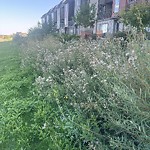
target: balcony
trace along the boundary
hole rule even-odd
[[[103,19],[111,18],[112,16],[113,2],[112,0],[100,0],[98,6],[98,19],[102,20]]]
[[[64,28],[65,24],[64,23],[64,19],[61,19],[60,22],[60,27],[63,28]]]
[[[129,1],[126,6],[126,9],[127,11],[139,1],[133,0],[129,0]]]
[[[99,2],[99,5],[105,5],[105,0],[99,0],[98,4]]]
[[[113,3],[113,0],[99,0],[98,4],[99,3],[101,5],[105,5],[107,3]]]
[[[75,1],[74,0],[70,0],[69,2],[68,15],[68,20],[71,21],[74,16],[74,15]]]
[[[70,21],[68,21],[68,26],[73,26],[74,25],[74,21],[72,20]]]
[[[60,27],[63,28],[64,28],[64,23],[60,23]]]
[[[65,16],[63,15],[65,15],[65,11],[64,6],[60,8],[60,19],[63,20]]]
[[[112,16],[112,9],[111,9],[104,11],[100,11],[98,15],[98,19],[102,20],[103,19],[111,18]]]
[[[113,0],[105,0],[105,3],[113,3]]]

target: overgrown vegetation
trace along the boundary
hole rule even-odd
[[[80,38],[80,36],[74,34],[72,35],[66,34],[63,34],[55,36],[59,38],[58,39],[60,42],[66,44],[64,43],[69,42],[75,40],[79,40]]]
[[[56,32],[56,30],[53,23],[51,19],[50,18],[48,24],[46,23],[40,24],[42,23],[38,22],[37,26],[33,28],[30,28],[28,34],[28,38],[32,39],[33,40],[43,40],[43,38],[49,34],[54,35]]]
[[[23,43],[20,52],[21,68],[18,67],[19,63],[16,47],[9,45],[2,47],[0,52],[5,54],[1,56],[1,61],[7,63],[0,66],[0,68],[4,72],[1,75],[1,81],[0,93],[1,107],[0,141],[0,149],[5,150],[11,149],[20,150],[20,149],[35,150],[61,149],[68,150],[114,150],[132,150],[130,149],[148,150],[150,146],[150,103],[149,99],[150,95],[150,63],[149,59],[150,51],[150,42],[143,39],[143,41],[134,33],[127,35],[127,43],[125,48],[122,48],[122,38],[106,39],[96,41],[86,41],[82,40],[66,42],[63,44],[55,38],[50,36],[41,41],[35,41],[30,39]],[[11,60],[12,69],[5,65]],[[13,58],[4,59],[9,54]],[[8,53],[5,53],[7,48]]]

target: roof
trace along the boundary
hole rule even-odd
[[[41,16],[43,17],[40,18],[44,18],[49,14],[53,12],[63,4],[65,4],[70,0],[62,0],[59,4],[50,9],[48,12]]]
[[[43,14],[41,18],[45,18],[47,14],[46,12],[44,15]]]

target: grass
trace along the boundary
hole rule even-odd
[[[8,38],[6,39],[0,38],[0,42],[5,42],[12,41],[12,38]]]
[[[11,92],[7,89],[11,84],[12,80],[16,75],[19,71],[18,69],[19,67],[19,61],[20,61],[19,59],[18,50],[13,46],[11,42],[3,42],[5,43],[0,43],[0,83],[1,87],[0,91],[1,99],[2,100],[6,98],[1,95],[4,95],[5,92],[7,97],[7,91],[8,93]]]
[[[28,102],[29,97],[28,94],[29,87],[30,89],[29,82],[31,85],[30,78],[29,76],[28,78],[28,74],[25,70],[21,70],[20,65],[20,63],[19,48],[11,42],[2,42],[4,43],[0,43],[0,119],[1,117],[0,126],[0,149],[5,150],[13,149],[17,149],[16,145],[15,147],[15,142],[19,144],[19,139],[16,140],[18,141],[12,141],[16,138],[15,136],[16,128],[19,127],[20,121],[19,116],[20,110],[27,106]]]
[[[5,130],[2,130],[5,128],[6,124],[6,120],[9,119],[11,120],[12,119],[8,117],[7,110],[11,104],[13,99],[18,96],[15,89],[11,88],[13,85],[15,81],[15,76],[16,78],[17,73],[19,73],[18,69],[19,65],[19,58],[17,58],[18,54],[17,48],[13,46],[12,43],[8,42],[3,42],[5,43],[0,43],[0,103],[1,101],[0,109],[0,116],[1,120],[0,127],[1,131],[0,129],[0,145],[1,149],[5,149],[2,145],[2,140],[5,138],[4,135]]]
[[[150,141],[150,105],[149,101],[150,93],[150,80],[149,76],[150,72],[149,51],[150,46],[148,41],[143,41],[137,42],[138,39],[133,39],[127,43],[126,47],[122,47],[120,39],[108,39],[96,41],[90,41],[78,40],[63,44],[52,37],[48,37],[41,41],[34,41],[25,39],[26,41],[20,45],[20,47],[11,42],[3,43],[0,44],[0,97],[1,104],[0,115],[1,120],[0,125],[0,149],[5,150],[21,150],[46,150],[50,149],[55,150],[117,150],[148,150]]]
[[[0,86],[0,149],[3,150],[12,150],[12,149],[16,150],[25,149],[29,150],[34,149],[44,150],[51,149],[58,149],[62,148],[65,149],[69,149],[73,146],[69,142],[69,140],[65,139],[65,144],[63,138],[56,135],[55,126],[51,126],[45,129],[45,126],[47,126],[47,121],[49,124],[57,123],[59,119],[59,115],[57,111],[59,107],[53,108],[52,106],[48,105],[46,101],[40,97],[36,87],[33,84],[38,73],[35,73],[33,68],[27,67],[23,68],[21,67],[20,50],[18,46],[11,42],[6,42],[4,43],[0,43]]]

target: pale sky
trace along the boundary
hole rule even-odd
[[[28,32],[28,29],[37,25],[37,23],[40,19],[43,14],[47,12],[53,7],[58,4],[61,0],[0,0],[0,35],[3,34],[10,34],[18,32]]]

